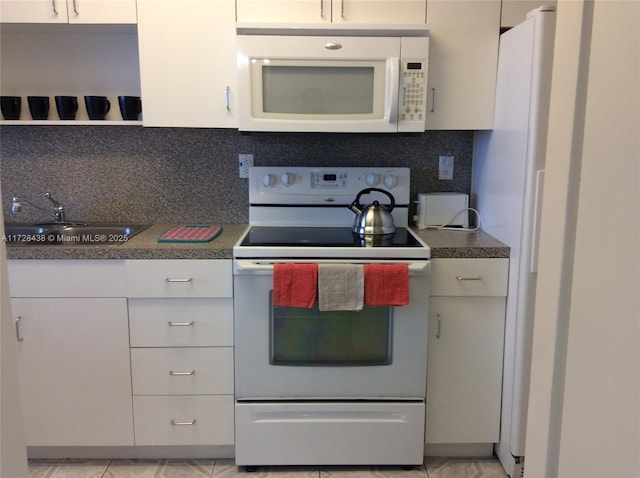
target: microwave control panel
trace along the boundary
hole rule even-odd
[[[399,125],[407,125],[414,122],[424,125],[425,121],[427,97],[426,99],[427,60],[402,60],[401,64],[401,68],[399,108]]]

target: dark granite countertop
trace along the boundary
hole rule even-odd
[[[413,229],[431,248],[431,258],[509,258],[510,254],[510,248],[490,235],[482,231],[465,231],[430,229],[419,230]]]
[[[165,232],[178,224],[168,223],[158,223],[150,226],[123,244],[117,245],[66,246],[62,245],[38,246],[7,246],[7,259],[231,259],[233,247],[241,235],[247,229],[247,224],[222,224],[222,231],[213,241],[205,243],[157,243],[158,237]]]
[[[89,246],[65,245],[47,246],[7,246],[7,259],[231,259],[233,247],[247,227],[247,224],[223,224],[221,234],[212,241],[207,243],[158,243],[157,240],[160,235],[177,224],[162,223],[152,225],[125,243],[119,245],[101,246],[97,245]],[[428,229],[416,232],[431,248],[432,258],[509,258],[509,247],[482,231],[470,232],[449,231]]]

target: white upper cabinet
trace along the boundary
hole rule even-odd
[[[299,24],[340,23],[401,24],[425,24],[426,0],[255,0],[237,0],[237,21],[243,23],[294,23]]]
[[[69,23],[86,24],[135,24],[137,21],[137,15],[136,0],[67,0],[67,7]]]
[[[136,0],[0,0],[0,22],[5,23],[60,23],[83,24],[133,24],[137,23]]]
[[[34,0],[30,1],[20,0],[0,0],[0,23],[68,23],[67,6],[66,0]]]
[[[332,14],[331,9],[331,0],[237,0],[237,21],[244,23],[330,23]]]
[[[332,23],[361,23],[384,24],[424,24],[427,4],[426,0],[332,0]]]
[[[143,125],[148,126],[203,127],[237,127],[237,115],[235,7],[235,0],[184,0],[178,1],[138,0],[138,39],[140,63],[141,91],[143,102]]]
[[[493,122],[501,4],[500,0],[429,0],[427,8],[427,23],[430,39],[428,92],[426,130],[461,130],[492,129]]]

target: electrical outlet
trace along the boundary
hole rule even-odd
[[[439,180],[453,180],[454,156],[439,156]]]
[[[254,159],[253,154],[244,154],[240,153],[239,156],[239,178],[249,178],[249,168],[254,167]]]

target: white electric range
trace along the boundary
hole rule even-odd
[[[408,226],[410,198],[410,173],[408,168],[346,168],[256,167],[251,169],[249,183],[250,225],[234,248],[234,303],[236,422],[236,463],[242,466],[311,464],[315,465],[378,464],[417,465],[423,462],[430,249]],[[370,264],[408,263],[410,304],[396,307],[366,307],[361,311],[325,312],[315,308],[274,307],[272,297],[274,264],[287,262]],[[392,211],[396,234],[364,237],[352,232],[355,215],[348,207],[360,191],[369,187],[381,188],[393,194],[396,204]],[[366,203],[378,200],[383,205],[389,201],[385,195],[374,192],[361,200]]]

